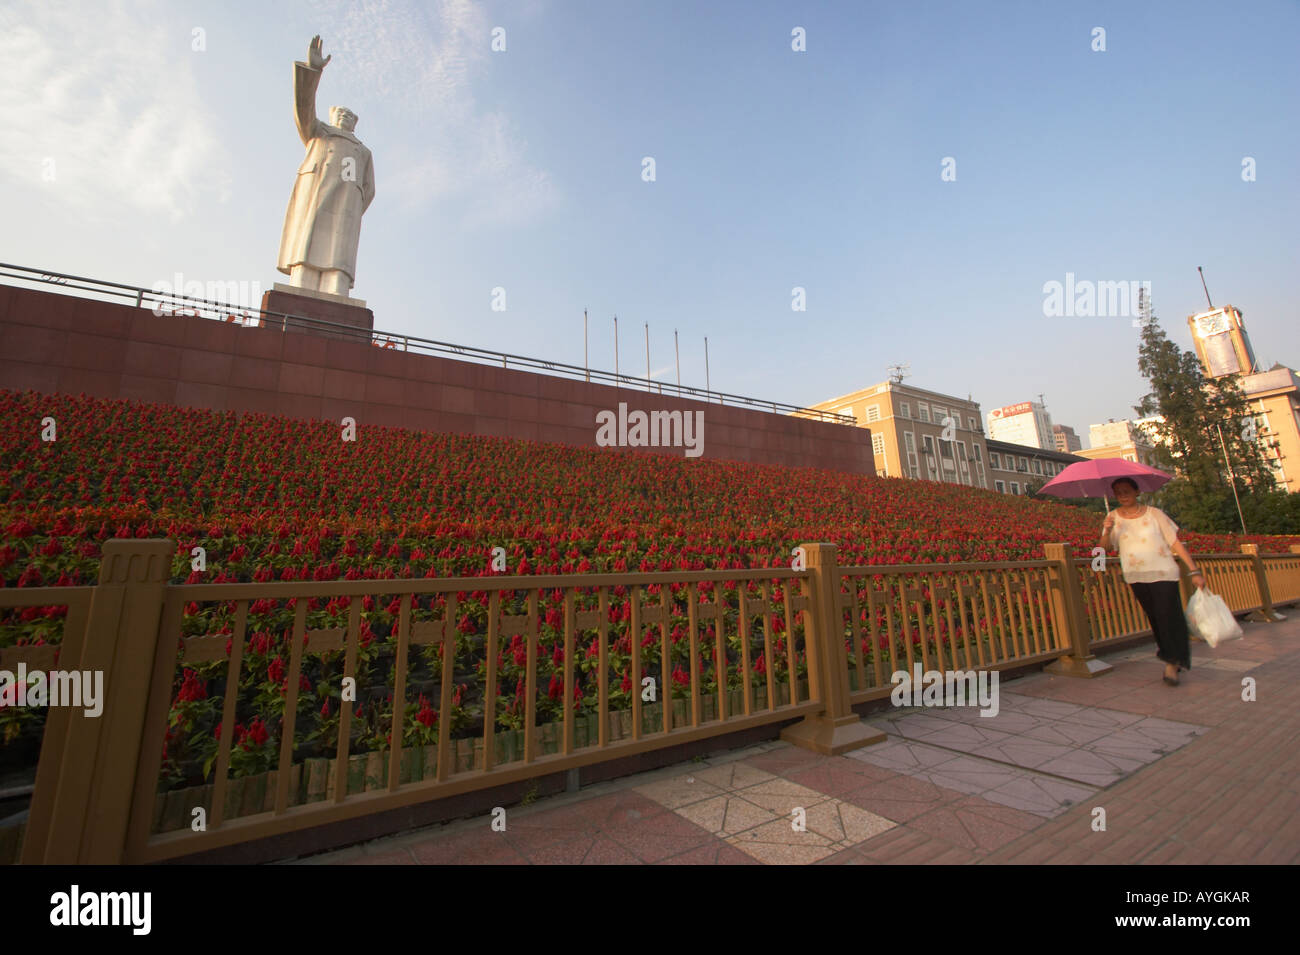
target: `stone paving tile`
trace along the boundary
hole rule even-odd
[[[838,846],[834,840],[813,831],[794,831],[789,820],[779,819],[731,837],[727,841],[732,845],[766,864],[810,864],[828,856],[844,846]]]
[[[1128,758],[1124,755],[1101,751],[1075,750],[1038,766],[1038,772],[1065,778],[1099,788],[1104,788],[1159,757],[1153,756],[1147,759]]]
[[[892,735],[900,736],[910,739],[921,739],[932,733],[949,729],[954,726],[954,722],[937,715],[913,713],[894,719],[881,719],[871,723]]]
[[[1033,716],[1039,716],[1051,719],[1061,719],[1070,717],[1085,708],[1076,704],[1065,703],[1058,700],[1041,699],[1012,692],[1000,691],[1000,699],[1002,706]]]
[[[996,716],[989,717],[975,716],[962,721],[980,728],[986,728],[1013,735],[1027,734],[1031,729],[1052,724],[1047,718],[1013,710],[1003,705]],[[965,712],[979,714],[978,710],[969,710]]]
[[[733,794],[719,796],[679,807],[676,812],[683,817],[719,837],[730,836],[776,819],[778,814]]]
[[[854,760],[867,763],[882,768],[907,773],[921,772],[952,759],[954,755],[951,751],[893,737],[878,744],[852,751],[845,755]]]
[[[789,744],[783,745],[747,758],[746,763],[750,766],[780,775],[821,765],[829,757]]]
[[[1030,769],[1034,769],[1051,760],[1059,758],[1075,751],[1071,747],[1023,737],[1010,737],[1006,741],[980,746],[971,750],[971,755],[999,761]]]
[[[722,795],[723,790],[698,778],[694,772],[685,772],[667,779],[635,787],[634,791],[662,805],[668,809],[677,809],[685,805]]]
[[[1078,711],[1059,721],[1061,723],[1103,728],[1110,730],[1117,730],[1141,721],[1144,718],[1142,714],[1112,708],[1080,707]]]
[[[641,862],[652,863],[675,856],[687,850],[715,843],[715,838],[708,831],[675,813],[664,813],[656,816],[611,827],[605,830],[603,834],[635,855]]]
[[[836,846],[847,846],[860,843],[894,827],[895,823],[881,816],[837,799],[831,799],[806,809],[806,829],[830,839]]]
[[[634,854],[612,840],[602,837],[597,837],[591,844],[580,861],[582,865],[617,865],[638,864],[641,860]],[[535,864],[547,864],[545,859],[534,856],[532,860]]]
[[[980,794],[1003,786],[1024,773],[1014,767],[966,756],[953,756],[946,761],[916,775],[937,785],[971,794]]]
[[[746,761],[729,761],[719,766],[703,768],[695,773],[695,778],[724,792],[730,792],[777,779],[771,772],[749,765]]]
[[[909,827],[936,836],[957,847],[984,853],[1013,841],[1024,834],[1025,830],[968,810],[959,802],[935,809],[908,822]]]
[[[949,722],[944,728],[919,735],[916,740],[932,745],[967,752],[982,746],[1004,743],[1014,738],[1014,734],[1001,728],[993,729],[993,719],[983,724]]]
[[[472,864],[526,864],[528,860],[526,853],[522,852],[505,837],[505,833],[494,832],[485,825],[473,830],[442,838],[433,838],[412,847],[410,851],[416,861],[421,864],[453,865]]]
[[[1094,741],[1111,733],[1112,729],[1099,725],[1092,725],[1061,720],[1051,720],[1027,730],[1022,734],[1028,738],[1068,746],[1081,746]]]
[[[902,776],[894,779],[870,785],[845,796],[844,800],[869,811],[874,812],[898,823],[903,823],[930,810],[959,798],[962,794],[955,790],[936,785],[928,781],[910,777]]]
[[[761,864],[758,860],[728,844],[720,843],[707,844],[677,855],[658,861],[656,865],[756,865]]]
[[[1097,790],[1083,785],[1043,776],[1026,775],[1009,782],[1003,786],[985,792],[981,795],[987,800],[1048,818],[1058,816],[1069,807],[1089,798]]]
[[[839,797],[862,788],[867,785],[893,778],[898,775],[894,770],[867,761],[865,757],[849,758],[853,752],[818,765],[785,773],[785,778],[828,796]],[[891,740],[855,751],[864,754],[889,744]]]
[[[827,799],[826,795],[794,782],[777,777],[773,778],[734,792],[736,795],[779,816],[788,816],[795,807],[805,808]]]

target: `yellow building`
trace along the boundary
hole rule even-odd
[[[1074,452],[1078,456],[1089,459],[1118,458],[1151,467],[1161,468],[1154,455],[1154,449],[1148,445],[1132,441],[1125,442],[1085,449]]]
[[[1263,442],[1279,488],[1292,492],[1300,491],[1300,378],[1293,369],[1276,364],[1267,371],[1239,377],[1238,382],[1255,414],[1257,439]]]
[[[890,380],[810,406],[814,409],[852,415],[860,425],[871,429],[877,475],[918,478],[990,489],[984,434],[979,404],[970,399],[962,399]]]
[[[1089,430],[1090,448],[1074,452],[1080,456],[1089,459],[1116,458],[1158,468],[1150,429],[1153,422],[1162,420],[1154,417],[1132,421],[1127,419],[1091,425]]]

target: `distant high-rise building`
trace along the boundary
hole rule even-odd
[[[1072,427],[1056,424],[1053,428],[1054,445],[1056,450],[1065,453],[1076,452],[1082,448],[1081,440]]]
[[[1047,450],[1056,450],[1056,444],[1053,435],[1053,426],[1044,404],[1026,401],[990,411],[988,417],[988,431],[990,439]]]
[[[1112,420],[1105,423],[1091,425],[1089,430],[1090,448],[1077,452],[1083,457],[1091,459],[1108,458],[1119,458],[1148,466],[1155,466],[1156,462],[1152,440],[1146,428],[1152,419],[1147,419],[1137,422],[1125,419],[1118,421]]]
[[[1187,317],[1187,321],[1198,357],[1202,364],[1207,378],[1214,379],[1228,375],[1251,374],[1257,370],[1255,357],[1242,320],[1242,312],[1234,306],[1229,305]]]

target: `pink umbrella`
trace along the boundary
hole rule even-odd
[[[1130,478],[1137,484],[1139,491],[1153,491],[1172,480],[1172,475],[1147,466],[1117,458],[1104,458],[1073,463],[1041,487],[1040,492],[1065,498],[1102,496],[1107,502],[1112,482],[1121,477]]]

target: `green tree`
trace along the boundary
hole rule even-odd
[[[1160,466],[1179,475],[1157,494],[1158,505],[1188,529],[1206,533],[1235,532],[1241,529],[1233,496],[1234,485],[1244,513],[1250,512],[1260,523],[1286,523],[1285,517],[1262,519],[1276,509],[1275,481],[1261,441],[1256,438],[1259,426],[1234,375],[1207,382],[1195,353],[1182,350],[1167,337],[1152,314],[1143,322],[1138,368],[1152,389],[1134,409],[1140,416],[1162,415],[1163,419],[1153,429],[1162,440],[1155,449]],[[1259,533],[1248,521],[1247,530]]]

